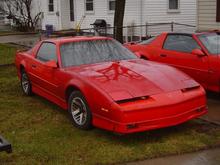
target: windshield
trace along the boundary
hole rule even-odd
[[[199,36],[199,38],[205,47],[208,49],[209,53],[214,54],[220,54],[220,35],[216,33],[210,33],[208,34],[203,34]]]
[[[81,65],[86,64],[90,64],[103,62],[112,61],[116,61],[132,59],[138,58],[135,55],[126,48],[121,45],[121,44],[114,40],[106,39],[102,39],[104,40],[92,40],[88,41],[72,42],[66,43],[62,45],[61,46],[60,50],[61,54],[62,66],[64,67]]]

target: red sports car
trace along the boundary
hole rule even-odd
[[[205,91],[199,84],[183,73],[171,67],[164,65],[139,59],[131,52],[113,39],[104,37],[71,37],[67,38],[51,39],[39,42],[35,47],[28,51],[24,52],[18,52],[16,56],[16,64],[18,75],[21,81],[21,86],[25,95],[31,95],[33,93],[40,95],[53,102],[69,112],[74,126],[83,129],[87,129],[94,126],[120,133],[130,133],[148,130],[180,124],[188,120],[201,116],[207,112],[206,103]]]
[[[145,59],[165,63],[173,66],[183,71],[189,75],[204,86],[208,90],[220,92],[220,32],[207,32],[205,33],[186,34],[180,33],[164,33],[156,37],[154,37],[148,40],[137,43],[128,43],[124,45],[134,52],[139,56]]]

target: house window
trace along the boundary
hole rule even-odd
[[[54,0],[48,0],[48,11],[50,12],[54,12]]]
[[[175,11],[179,10],[179,8],[180,4],[178,3],[180,3],[179,0],[168,0],[168,10],[171,11]]]
[[[217,0],[216,8],[217,6],[216,13],[216,21],[219,22],[220,22],[220,0]]]
[[[86,12],[93,12],[94,10],[94,4],[93,0],[85,0],[85,8]]]
[[[108,0],[108,10],[111,11],[115,11],[115,0]]]

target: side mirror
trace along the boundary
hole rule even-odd
[[[58,67],[57,64],[58,63],[54,60],[53,60],[46,62],[45,65],[50,68],[53,68],[54,69]]]
[[[134,52],[135,55],[140,58],[141,57],[141,53],[139,52]]]
[[[194,49],[191,53],[198,56],[198,57],[202,57],[207,55],[202,51],[203,50],[198,49]]]

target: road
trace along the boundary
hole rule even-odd
[[[39,35],[37,34],[30,34],[26,35],[14,35],[4,36],[0,36],[0,43],[8,43],[12,42],[17,44],[29,46],[33,46],[38,40],[39,42]]]
[[[176,156],[172,156],[160,158],[147,160],[143,161],[136,162],[130,163],[125,164],[128,165],[219,165],[220,163],[220,148],[215,148],[217,149],[207,150],[203,151],[194,153],[187,154]]]

